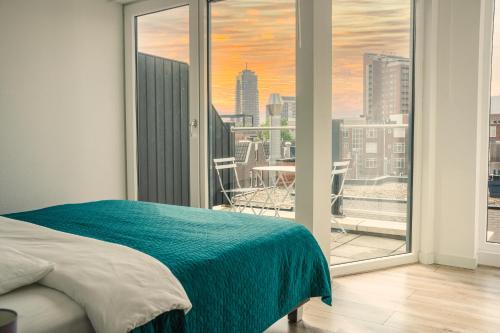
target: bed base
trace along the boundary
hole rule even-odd
[[[302,321],[303,311],[303,305],[309,301],[309,299],[308,299],[304,301],[301,304],[291,312],[288,315],[288,319],[289,323],[300,323],[298,322]]]

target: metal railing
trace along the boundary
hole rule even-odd
[[[232,127],[231,130],[233,132],[259,132],[263,131],[284,130],[296,130],[296,126],[267,126],[265,127]],[[343,124],[340,128],[408,128],[408,124],[353,124],[347,125]]]

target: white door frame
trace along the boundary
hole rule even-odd
[[[488,188],[489,136],[491,91],[492,65],[492,55],[493,47],[492,43],[493,25],[494,0],[482,0],[481,6],[480,55],[479,71],[478,114],[478,139],[476,163],[477,167],[476,204],[476,222],[478,239],[477,244],[478,260],[479,264],[496,266],[500,267],[500,244],[496,243],[487,242],[488,204]]]
[[[190,146],[190,199],[192,207],[206,207],[205,201],[207,201],[204,188],[203,175],[206,170],[204,161],[205,149],[201,148],[206,146],[205,139],[206,135],[206,118],[202,102],[206,100],[206,93],[201,84],[206,76],[206,63],[200,57],[200,51],[203,47],[198,36],[203,36],[206,25],[200,24],[201,11],[205,9],[205,1],[199,0],[149,0],[130,4],[124,6],[125,72],[126,141],[127,171],[127,199],[132,200],[138,200],[137,130],[136,89],[136,17],[143,15],[187,5],[189,6],[189,46],[190,50],[189,91],[189,122],[196,121],[199,125],[195,128],[191,127]]]

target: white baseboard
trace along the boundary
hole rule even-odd
[[[332,277],[338,277],[389,268],[392,267],[419,262],[423,264],[436,264],[471,269],[476,269],[479,264],[491,266],[500,267],[500,255],[492,253],[486,252],[479,253],[479,258],[472,258],[421,252],[418,255],[413,253],[362,261],[331,266],[330,270]]]
[[[419,262],[426,265],[430,265],[435,263],[435,254],[432,252],[420,252],[419,255]]]
[[[476,269],[478,264],[478,258],[462,257],[450,255],[437,254],[433,257],[435,257],[435,263],[442,265],[457,267],[469,269]]]
[[[405,254],[362,261],[331,266],[330,270],[332,277],[338,277],[348,275],[361,273],[383,269],[407,264],[416,263],[418,262],[418,255],[411,253]]]
[[[481,265],[491,266],[496,267],[500,267],[500,254],[498,253],[491,252],[485,251],[481,251],[479,252],[478,253],[478,263]]]

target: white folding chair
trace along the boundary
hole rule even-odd
[[[331,190],[332,188],[331,197],[331,209],[332,209],[337,200],[343,196],[344,185],[350,162],[348,161],[344,161],[340,162],[334,162],[331,174],[330,185]],[[331,221],[339,226],[343,233],[347,233],[345,229],[335,217],[332,213]],[[338,187],[335,191],[333,188],[334,182],[338,179]]]
[[[254,198],[259,190],[258,188],[242,188],[239,181],[235,157],[231,157],[227,158],[219,158],[213,160],[221,189],[221,190],[231,207],[231,211],[236,211],[243,212],[245,208],[250,207],[255,215],[256,214],[253,203]],[[222,178],[222,170],[226,170],[228,171],[233,170],[233,174],[236,186],[233,188],[226,188],[226,187]]]

